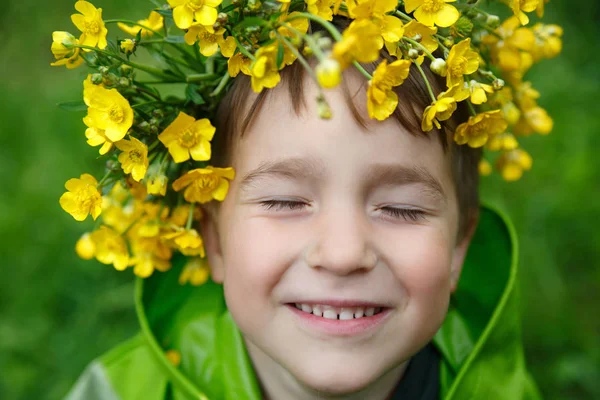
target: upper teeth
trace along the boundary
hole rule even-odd
[[[381,307],[366,307],[368,308],[360,307],[333,307],[326,305],[312,305],[299,303],[295,303],[295,307],[307,313],[311,313],[317,316],[329,319],[350,320],[350,319],[361,318],[364,316],[373,316],[381,311]]]

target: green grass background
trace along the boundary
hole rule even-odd
[[[51,34],[55,29],[76,32],[70,21],[73,1],[3,0],[0,6],[0,364],[0,399],[61,399],[88,362],[135,332],[136,321],[132,306],[133,279],[130,271],[119,273],[99,263],[79,260],[72,249],[80,234],[91,227],[91,222],[78,224],[57,204],[65,181],[85,171],[99,174],[103,163],[94,159],[98,153],[84,142],[82,114],[58,110],[55,103],[80,99],[85,67],[72,71],[51,66]],[[547,399],[600,399],[600,235],[600,156],[600,110],[597,103],[600,90],[600,52],[596,41],[600,36],[600,7],[595,0],[580,0],[574,3],[555,0],[547,5],[546,21],[561,24],[565,29],[563,55],[532,70],[529,77],[542,94],[540,102],[555,119],[555,130],[548,137],[532,136],[523,142],[534,158],[534,168],[517,183],[503,183],[496,177],[484,178],[483,197],[502,207],[514,220],[521,242],[522,311],[523,331],[529,364]],[[98,0],[93,4],[104,9],[104,18],[144,19],[152,4],[145,0],[128,1]],[[116,32],[116,26],[110,25],[109,32]]]

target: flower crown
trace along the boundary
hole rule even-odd
[[[546,0],[499,0],[513,11],[504,21],[478,7],[479,0],[168,0],[168,5],[156,2],[147,19],[136,21],[102,19],[102,10],[86,1],[77,1],[71,20],[81,32],[79,39],[66,31],[54,31],[51,50],[57,60],[52,65],[73,69],[85,63],[93,71],[83,83],[83,102],[71,102],[58,105],[69,110],[87,110],[85,135],[90,146],[100,146],[99,153],[106,158],[106,174],[98,181],[90,173],[68,180],[59,204],[79,222],[91,215],[97,225],[93,232],[84,234],[76,245],[76,252],[84,259],[94,258],[121,271],[131,266],[136,276],[149,277],[155,270],[168,271],[174,251],[189,257],[179,281],[196,285],[205,282],[209,274],[202,239],[192,224],[203,216],[199,204],[225,199],[234,170],[209,166],[214,127],[211,121],[220,100],[239,73],[249,75],[254,92],[277,86],[282,68],[299,61],[319,88],[319,115],[324,118],[332,117],[322,90],[339,85],[344,68],[357,68],[369,81],[366,99],[369,116],[380,121],[389,117],[399,104],[394,87],[402,85],[412,67],[419,71],[432,101],[422,115],[422,131],[429,131],[451,117],[459,102],[465,102],[472,115],[453,132],[456,143],[486,149],[486,156],[499,151],[495,164],[505,180],[516,180],[533,165],[530,155],[520,148],[516,138],[534,133],[549,134],[553,124],[546,111],[535,103],[540,94],[523,77],[535,62],[558,55],[562,47],[560,26],[537,23],[529,29],[527,13],[535,11],[542,17]],[[446,80],[446,90],[436,96],[424,71],[425,65]],[[371,76],[360,64],[376,62],[384,46],[394,61],[379,63]],[[107,25],[115,22],[128,38],[107,41]],[[335,14],[348,18],[350,24],[341,33],[331,22]],[[170,83],[186,85],[180,96],[167,95],[163,88]],[[480,174],[488,175],[493,167],[485,158],[480,165]],[[308,25],[320,25],[323,29],[313,33]],[[313,57],[318,61],[314,69],[306,59]]]

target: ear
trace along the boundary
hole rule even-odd
[[[451,294],[455,292],[457,287],[466,255],[468,249],[478,224],[479,218],[479,210],[476,209],[469,212],[469,215],[465,229],[465,233],[462,239],[457,243],[453,252],[450,275]]]
[[[200,233],[204,243],[206,254],[211,271],[212,280],[217,283],[223,283],[224,277],[224,261],[220,242],[219,229],[217,222],[217,211],[213,205],[209,203],[202,206],[203,216],[200,222]]]

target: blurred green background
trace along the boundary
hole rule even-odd
[[[70,21],[74,1],[3,0],[0,9],[0,183],[0,261],[2,268],[0,283],[0,399],[61,399],[89,361],[137,331],[132,301],[133,281],[131,271],[120,273],[96,262],[79,260],[73,249],[78,236],[91,227],[91,221],[79,225],[57,204],[65,181],[84,172],[100,173],[104,163],[95,160],[98,151],[85,143],[82,113],[71,113],[58,109],[55,103],[80,99],[85,67],[73,71],[51,66],[51,34],[55,29],[76,32]],[[532,70],[528,77],[542,93],[540,103],[555,118],[554,132],[547,137],[528,137],[523,145],[534,157],[534,168],[517,183],[501,183],[497,177],[484,178],[483,197],[506,210],[514,220],[521,242],[522,311],[523,329],[529,366],[547,399],[600,399],[600,156],[600,111],[597,97],[600,92],[600,50],[595,40],[600,37],[600,6],[596,0],[579,0],[576,4],[556,0],[547,5],[545,22],[561,24],[565,29],[563,55]],[[149,1],[96,0],[93,4],[104,9],[104,18],[144,19],[152,6]],[[117,28],[110,24],[109,33]]]

